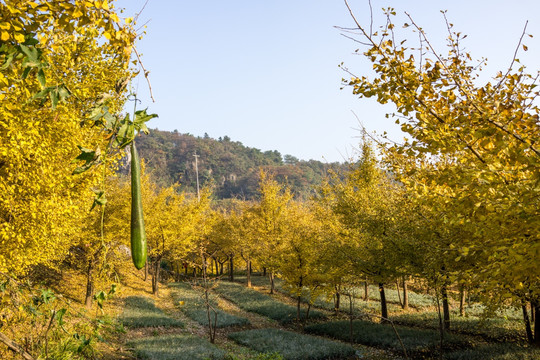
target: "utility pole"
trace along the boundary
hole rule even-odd
[[[197,192],[198,200],[200,203],[200,196],[199,183],[198,166],[198,157],[200,156],[195,153],[194,155],[195,159],[196,174]]]

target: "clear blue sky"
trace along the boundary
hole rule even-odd
[[[353,22],[342,0],[191,0],[150,0],[137,22],[141,25],[147,22],[147,35],[137,44],[145,66],[149,71],[156,103],[152,103],[148,95],[146,82],[142,77],[133,84],[148,111],[159,114],[159,118],[151,121],[149,127],[203,136],[205,132],[215,138],[225,135],[248,146],[266,150],[275,150],[304,159],[341,161],[350,154],[358,141],[358,123],[351,110],[357,114],[368,129],[379,132],[388,131],[393,139],[400,140],[403,136],[390,120],[384,118],[385,112],[392,112],[392,107],[383,107],[368,99],[357,99],[348,88],[340,90],[341,78],[347,75],[337,67],[342,62],[356,74],[370,73],[371,65],[360,56],[353,54],[358,45],[342,36],[334,26],[352,27]],[[383,25],[382,8],[392,6],[398,12],[397,25],[406,22],[404,11],[409,12],[418,24],[426,30],[433,44],[444,54],[446,30],[440,10],[448,10],[447,15],[457,31],[469,34],[463,45],[475,58],[487,57],[489,61],[488,74],[492,75],[508,66],[525,23],[529,19],[528,32],[536,36],[524,39],[529,51],[518,56],[531,72],[537,71],[540,57],[540,0],[459,0],[447,1],[397,0],[391,1],[373,0],[374,26]],[[369,6],[367,0],[349,0],[359,21],[369,28]],[[125,17],[138,13],[146,0],[118,0],[115,7],[125,9]]]

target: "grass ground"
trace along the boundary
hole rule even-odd
[[[160,296],[152,298],[156,307],[162,312],[154,311],[155,317],[167,316],[185,323],[184,328],[160,326],[156,327],[134,328],[127,328],[128,332],[122,337],[118,337],[119,348],[117,353],[104,359],[111,360],[126,359],[136,357],[142,359],[175,359],[198,358],[189,354],[192,348],[195,353],[203,354],[203,358],[223,358],[233,360],[255,359],[260,360],[277,360],[290,357],[294,348],[294,339],[313,344],[334,344],[329,348],[344,346],[341,344],[307,335],[303,335],[297,338],[295,333],[284,329],[280,322],[252,312],[247,312],[228,300],[220,298],[215,299],[220,309],[229,314],[249,319],[248,325],[217,329],[217,336],[215,345],[210,344],[206,327],[191,319],[177,304],[174,293],[180,288],[190,288],[183,284],[171,284],[161,289]],[[273,328],[265,331],[286,331],[289,347],[283,347],[284,341],[278,341],[267,346],[263,351],[242,345],[228,336],[234,332],[241,333],[254,331],[260,328],[264,329]],[[360,354],[366,354],[364,358],[384,360],[396,359],[395,357],[379,350],[356,345],[353,350]],[[127,302],[132,305],[141,304],[136,302]],[[280,339],[274,336],[269,339]],[[352,358],[341,356],[336,358]],[[345,345],[349,352],[351,348]],[[336,355],[338,350],[332,350]]]
[[[217,289],[224,297],[217,297],[212,300],[224,313],[235,317],[248,319],[250,323],[217,329],[216,345],[208,343],[207,328],[184,308],[178,306],[179,301],[189,302],[189,295],[181,301],[177,291],[190,289],[187,285],[170,284],[162,286],[159,297],[150,294],[150,281],[144,282],[141,273],[134,272],[124,277],[124,285],[119,285],[116,297],[106,304],[106,312],[126,312],[126,303],[134,307],[134,311],[146,310],[150,318],[140,317],[144,323],[153,323],[153,327],[126,327],[126,333],[120,333],[104,346],[109,351],[103,351],[99,358],[108,360],[131,359],[135,356],[142,359],[186,358],[181,349],[197,349],[197,353],[207,353],[206,358],[223,356],[230,360],[256,359],[279,360],[278,354],[288,356],[287,340],[282,339],[272,343],[271,339],[281,339],[273,331],[278,330],[295,334],[285,336],[305,342],[305,338],[295,338],[302,329],[289,319],[296,317],[295,301],[282,293],[268,297],[268,279],[255,275],[252,280],[256,290],[248,289],[241,284],[222,281]],[[491,343],[483,338],[462,336],[458,334],[456,339],[448,338],[445,353],[445,359],[458,360],[470,359],[474,360],[485,359],[508,360],[521,359],[530,360],[540,358],[539,354],[533,350],[513,345]],[[377,359],[400,359],[401,349],[394,341],[395,337],[390,327],[367,321],[358,326],[358,338],[366,337],[353,346],[358,357],[352,356],[348,358]],[[413,309],[405,312],[396,307],[392,314],[402,316],[401,320],[408,318],[408,325],[399,328],[412,359],[432,357],[431,351],[436,351],[438,334],[427,325],[432,318],[422,319],[428,312],[419,312]],[[313,335],[322,334],[329,339],[334,338],[348,342],[348,327],[338,326],[337,330],[327,330],[336,322],[331,312],[319,311],[326,316],[318,319],[321,324],[313,324],[307,328]],[[275,330],[260,330],[268,342],[265,348],[243,346],[240,338],[247,342],[257,338],[257,330],[270,328]],[[355,305],[365,304],[364,308],[379,312],[379,302],[356,299]],[[325,331],[313,331],[317,326],[327,327]],[[238,338],[228,337],[232,333],[242,333]],[[165,325],[169,322],[183,325],[183,327]],[[256,313],[251,310],[255,307],[263,310]],[[318,335],[307,339],[321,339]],[[504,328],[500,333],[509,334]]]
[[[159,360],[189,360],[224,359],[227,352],[221,349],[202,338],[195,335],[187,334],[175,334],[173,335],[167,335],[152,337],[139,338],[132,341],[128,344],[134,348],[134,352],[137,357],[142,359]]]
[[[487,343],[480,338],[459,334],[450,333],[445,335],[443,343],[443,353],[445,359],[468,360],[479,359],[540,359],[540,349],[533,349],[515,344],[507,344]],[[424,359],[437,358],[440,351],[440,335],[438,331],[434,330],[400,326],[396,326],[396,330],[409,356],[414,359]],[[388,324],[379,324],[367,321],[354,321],[352,337],[354,342],[385,349],[390,350],[398,354],[403,354],[403,348],[392,327]],[[323,336],[327,336],[344,341],[350,340],[350,323],[346,321],[335,321],[316,324],[306,327],[306,332]]]
[[[348,345],[341,343],[317,337],[276,329],[256,329],[232,333],[228,336],[240,344],[251,348],[262,353],[269,353],[278,352],[284,359],[291,360],[308,360],[337,359],[350,358],[356,353],[355,349]]]
[[[487,318],[472,315],[464,317],[460,317],[454,311],[451,315],[451,328],[453,332],[471,335],[479,336],[487,340],[499,342],[525,342],[525,334],[522,320],[497,317]],[[438,312],[432,311],[401,313],[395,314],[391,316],[392,320],[399,324],[409,326],[428,329],[438,329],[439,325]]]
[[[400,341],[401,340],[408,354],[414,356],[415,358],[422,357],[438,352],[440,343],[439,333],[434,330],[419,329],[400,326],[396,326],[400,339],[397,337],[392,326],[388,324],[380,324],[369,321],[355,320],[352,325],[352,336],[353,342],[390,350],[399,354],[404,353]],[[306,328],[306,332],[322,336],[327,336],[344,341],[350,341],[350,321],[333,321],[311,325]],[[472,339],[462,336],[458,336],[449,334],[444,341],[444,348],[445,352],[458,349],[466,349],[472,345]]]
[[[259,314],[280,322],[285,323],[293,322],[297,316],[297,308],[291,305],[281,302],[270,296],[245,287],[240,284],[227,282],[221,282],[215,291],[245,310]],[[321,311],[310,311],[309,318],[321,318],[325,316]],[[305,317],[305,308],[300,313],[301,318]]]
[[[188,283],[175,283],[170,285],[172,291],[172,295],[175,302],[184,313],[191,319],[202,325],[208,325],[208,317],[206,305],[202,291],[195,289]],[[209,302],[213,309],[215,309],[217,313],[217,327],[220,328],[232,326],[236,326],[245,325],[249,322],[246,318],[233,315],[223,310],[219,309],[218,300],[215,295],[211,292]],[[214,321],[214,313],[211,311],[211,320]]]
[[[160,309],[155,306],[154,300],[146,296],[130,296],[125,299],[125,305],[124,310],[119,318],[123,325],[130,328],[153,327],[183,327],[184,325],[182,321],[168,316]]]
[[[511,308],[506,308],[488,316],[483,315],[487,308],[479,304],[466,305],[466,316],[459,316],[459,311],[455,306],[451,308],[451,316],[452,330],[458,333],[479,336],[487,340],[499,342],[524,342],[525,338],[522,316],[518,310]],[[386,289],[386,294],[389,299],[388,308],[390,318],[398,324],[412,327],[438,330],[439,324],[438,314],[436,311],[433,296],[426,294],[418,294],[409,290],[409,299],[416,299],[416,306],[405,311],[400,307],[396,289]],[[364,293],[363,288],[358,288],[356,292],[357,297],[353,297],[353,307],[355,315],[368,314],[380,314],[380,301],[377,287],[371,284],[368,291],[370,301],[365,301],[361,299]],[[330,311],[334,310],[334,300],[323,297],[319,297],[314,303],[314,307]],[[252,284],[261,289],[269,290],[269,282],[267,277],[259,276],[252,276]],[[342,295],[340,308],[344,315],[349,312],[349,298]],[[282,280],[276,279],[275,284],[276,290],[286,294]],[[246,276],[238,276],[235,281],[246,284]]]
[[[418,309],[432,307],[436,300],[430,295],[417,293],[409,291],[409,306]],[[399,295],[396,288],[389,287],[385,289],[388,305],[397,309],[400,305]],[[255,275],[251,277],[252,285],[269,289],[269,278],[264,276]],[[378,286],[374,285],[368,285],[368,299],[376,302],[380,301]],[[352,290],[355,297],[355,303],[359,303],[364,296],[364,287],[359,287]],[[287,292],[281,279],[276,277],[274,281],[275,289],[278,291],[285,293]],[[324,305],[320,307],[329,307],[330,305],[333,311],[333,301],[328,301],[322,297],[316,300],[316,304]],[[236,276],[235,281],[243,284],[247,283],[247,276]],[[347,306],[345,297],[343,295],[344,306]]]

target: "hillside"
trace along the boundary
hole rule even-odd
[[[195,191],[196,187],[195,154],[199,155],[198,159],[199,179],[201,186],[212,180],[216,187],[216,196],[220,199],[238,197],[252,200],[256,195],[259,168],[263,168],[275,174],[277,179],[288,184],[297,197],[306,197],[313,191],[313,187],[319,184],[330,168],[339,171],[345,165],[338,163],[325,163],[313,160],[305,161],[290,155],[283,156],[277,151],[262,151],[258,149],[244,146],[241,142],[233,141],[227,136],[216,140],[207,136],[201,137],[196,137],[192,135],[152,129],[149,135],[137,137],[137,145],[141,156],[147,162],[147,170],[152,172],[156,180],[163,185],[168,185],[178,181],[187,191]]]

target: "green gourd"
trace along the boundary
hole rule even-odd
[[[131,250],[133,262],[136,268],[140,269],[144,267],[147,259],[147,248],[142,205],[141,186],[141,182],[140,178],[141,172],[139,156],[133,140],[131,147]]]

